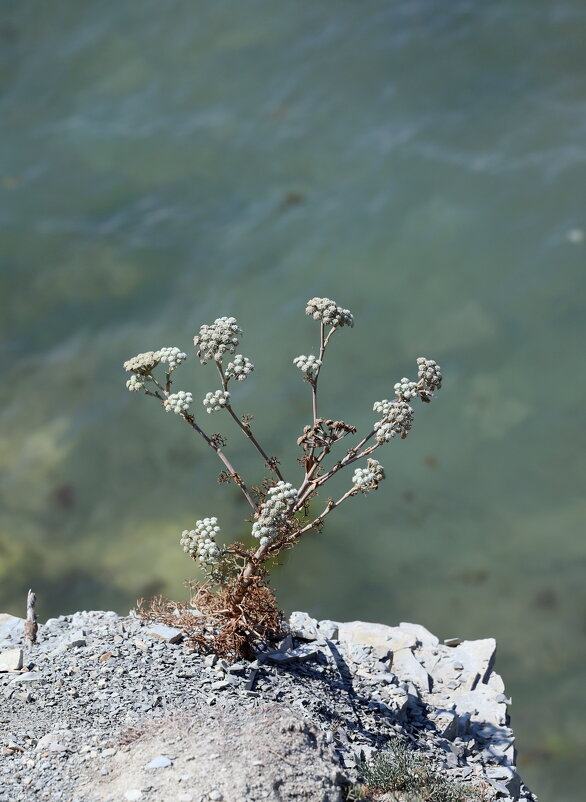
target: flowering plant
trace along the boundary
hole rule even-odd
[[[351,496],[376,490],[385,477],[383,466],[371,454],[395,437],[405,438],[413,425],[414,409],[409,403],[417,398],[428,404],[443,378],[437,362],[422,357],[417,360],[418,373],[416,382],[403,377],[394,387],[394,398],[374,402],[373,411],[378,414],[370,432],[327,468],[326,461],[337,442],[357,432],[355,426],[318,416],[318,385],[326,351],[337,330],[355,325],[352,314],[328,298],[311,298],[305,312],[319,323],[319,354],[299,355],[293,361],[311,388],[312,419],[296,442],[302,449],[303,478],[297,486],[285,480],[277,460],[266,453],[252,432],[250,416],[239,417],[234,409],[229,386],[231,381],[244,381],[255,369],[250,359],[237,352],[242,332],[235,317],[220,317],[210,325],[202,325],[193,342],[201,364],[215,363],[221,388],[207,392],[202,399],[205,412],[228,414],[258,452],[271,475],[260,486],[249,488],[224,451],[226,442],[222,435],[205,433],[193,408],[193,393],[184,390],[172,391],[176,370],[188,357],[175,346],[139,354],[123,364],[129,374],[127,389],[156,398],[165,410],[179,415],[212,450],[224,465],[219,481],[236,482],[251,508],[251,536],[258,542],[251,548],[237,542],[225,547],[216,541],[220,530],[216,516],[198,520],[194,528],[183,532],[180,541],[184,551],[197,561],[209,580],[203,585],[195,586],[196,592],[189,605],[164,604],[159,598],[147,614],[161,619],[170,608],[200,648],[227,653],[246,653],[253,641],[278,631],[279,616],[274,599],[266,583],[267,564],[312,529],[321,529],[326,516]],[[310,515],[310,503],[324,484],[341,470],[362,460],[366,465],[355,467],[350,488],[338,499],[329,498],[321,514]],[[164,376],[155,374],[162,365]]]

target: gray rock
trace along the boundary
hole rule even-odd
[[[392,671],[403,681],[411,682],[420,690],[424,692],[429,692],[431,686],[429,675],[423,666],[415,657],[411,651],[407,649],[402,649],[393,653],[392,660]]]
[[[339,623],[339,640],[352,644],[379,646],[394,652],[404,649],[413,649],[417,643],[417,637],[413,634],[396,627],[391,627],[386,625],[359,621]]]
[[[19,648],[17,649],[11,649],[0,652],[0,672],[16,671],[22,669],[23,659],[23,650]]]
[[[162,624],[156,624],[154,625],[149,625],[146,631],[146,635],[156,638],[169,643],[179,643],[183,638],[184,634],[182,630]]]
[[[0,613],[0,648],[13,646],[22,641],[24,634],[24,619],[5,613]]]
[[[420,644],[426,647],[436,647],[439,643],[439,639],[423,626],[422,625],[405,622],[400,622],[399,628],[409,634],[415,635]]]
[[[338,623],[330,620],[323,620],[318,622],[318,630],[319,636],[331,640],[337,640],[339,636],[339,627]]]
[[[317,632],[318,622],[306,613],[297,611],[292,613],[289,619],[289,623],[291,634],[295,637],[307,640],[315,640],[318,636]]]
[[[173,762],[170,758],[164,755],[158,755],[151,760],[146,766],[146,768],[151,769],[155,769],[166,768],[171,766]]]

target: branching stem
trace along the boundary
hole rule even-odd
[[[250,426],[242,422],[240,418],[235,413],[231,404],[226,404],[226,408],[238,426],[252,443],[263,459],[268,468],[274,472],[279,480],[283,481],[283,477],[277,465],[269,457],[256,439],[251,430]],[[228,392],[228,381],[225,376],[221,363],[216,360],[216,365],[220,376],[224,392]]]

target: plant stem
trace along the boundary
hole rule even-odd
[[[268,468],[274,472],[281,481],[283,481],[283,477],[277,465],[273,463],[254,436],[250,427],[244,424],[236,414],[230,404],[227,404],[225,408],[227,409],[233,419],[246,436],[253,444],[264,460]],[[224,392],[228,392],[228,381],[225,376],[221,363],[216,360],[216,365],[221,378],[222,385]]]
[[[231,476],[240,488],[254,512],[258,512],[258,507],[256,503],[253,499],[245,484],[228,459],[222,450],[220,446],[216,445],[211,439],[199,426],[195,421],[193,416],[188,413],[181,413],[183,418],[206,442],[216,453],[228,470]]]

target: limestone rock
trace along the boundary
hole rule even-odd
[[[22,668],[23,660],[23,649],[11,649],[1,652],[0,653],[0,672],[18,671]]]
[[[385,625],[360,621],[354,621],[339,624],[339,640],[351,644],[368,645],[386,648],[394,652],[404,649],[410,649],[415,648],[417,641],[417,636],[398,627],[393,627]]]
[[[148,627],[146,631],[146,635],[171,643],[179,643],[183,638],[184,634],[182,630],[162,624],[155,624]]]

